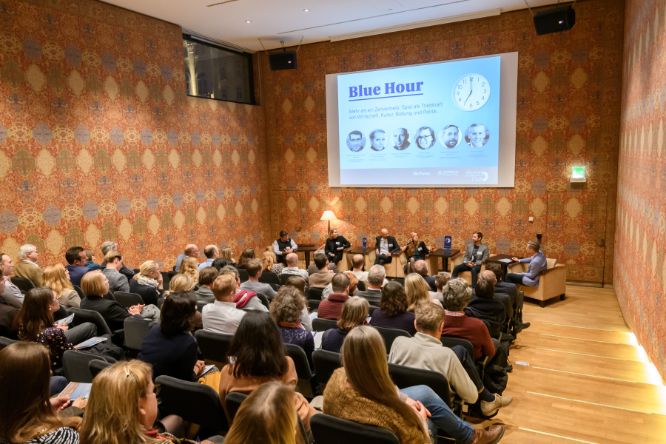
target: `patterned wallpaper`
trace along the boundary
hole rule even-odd
[[[384,225],[403,243],[412,229],[441,245],[444,234],[452,234],[455,246],[462,246],[474,230],[482,230],[493,252],[523,253],[526,240],[542,232],[546,254],[568,264],[569,280],[612,283],[622,49],[623,0],[593,0],[576,4],[577,24],[570,32],[536,36],[530,14],[526,10],[489,18],[343,41],[302,46],[298,54],[298,69],[290,71],[270,71],[265,56],[261,65],[271,186],[272,232],[286,226],[302,241],[320,242],[327,226],[318,220],[323,210],[332,208],[340,219],[341,231],[356,245],[364,235],[373,238]],[[359,189],[329,188],[327,180],[325,74],[336,73],[508,52],[519,51],[516,175],[516,186],[512,189]],[[589,180],[584,186],[572,187],[567,176],[574,163],[588,166]],[[527,222],[530,215],[535,217],[534,223]]]
[[[664,318],[666,311],[666,198],[662,192],[666,187],[666,149],[664,137],[666,114],[666,41],[666,2],[657,0],[628,0],[626,7],[625,35],[623,68],[622,111],[620,141],[617,209],[617,225],[614,242],[620,247],[615,259],[614,285],[624,316],[662,375],[666,375],[666,324]]]
[[[211,242],[237,247],[265,244],[268,240],[264,216],[269,212],[265,166],[264,122],[262,108],[186,97],[181,30],[177,26],[94,1],[86,0],[0,1],[0,179],[4,188],[0,205],[0,249],[13,255],[24,241],[39,245],[42,265],[62,261],[67,247],[78,244],[97,249],[105,239],[117,240],[128,264],[137,267],[142,259],[155,258],[170,267],[188,239],[202,246]]]

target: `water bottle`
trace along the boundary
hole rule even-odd
[[[362,240],[362,250],[364,255],[365,255],[367,247],[367,237],[363,237]]]

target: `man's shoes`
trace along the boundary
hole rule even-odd
[[[483,429],[474,429],[474,435],[473,440],[471,444],[495,444],[499,442],[503,436],[505,429],[504,425],[500,424],[495,424]]]
[[[500,396],[499,394],[495,394],[495,397],[493,401],[481,401],[480,406],[482,414],[486,417],[490,417],[496,414],[500,408],[507,406],[512,402],[512,397],[507,396],[507,397]]]
[[[525,329],[529,328],[532,324],[529,322],[524,323],[522,322],[516,322],[513,329],[513,335],[516,336],[520,332]]]

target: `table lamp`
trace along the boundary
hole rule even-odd
[[[331,220],[336,221],[334,220],[338,220],[333,211],[329,210],[325,210],[322,215],[320,219],[322,221],[326,221],[328,222],[328,226],[327,237],[330,232],[331,226],[330,224]]]

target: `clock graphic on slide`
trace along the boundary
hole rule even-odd
[[[459,108],[465,111],[471,111],[478,110],[486,104],[490,96],[491,91],[490,84],[486,77],[477,73],[469,73],[462,76],[455,85],[453,93],[454,101]]]

